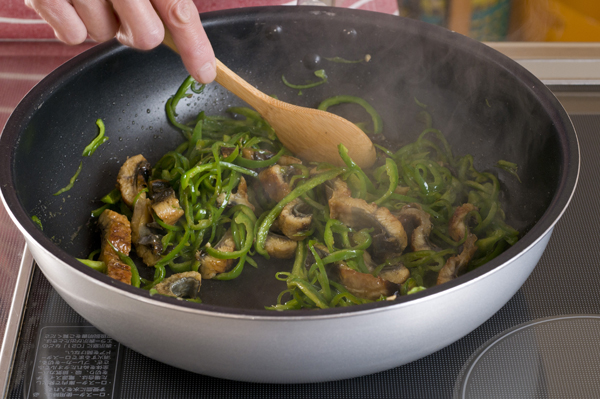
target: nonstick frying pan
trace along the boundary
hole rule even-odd
[[[284,288],[274,277],[276,271],[290,266],[286,262],[259,261],[259,269],[247,267],[241,277],[229,282],[204,281],[202,288],[202,305],[155,296],[113,280],[75,261],[99,246],[99,236],[88,214],[99,205],[97,200],[113,188],[118,170],[127,157],[141,153],[152,162],[181,142],[181,135],[167,123],[163,106],[187,75],[178,56],[165,47],[142,53],[113,42],[101,44],[65,63],[31,90],[12,114],[0,139],[0,177],[3,200],[45,276],[64,299],[87,320],[122,343],[147,356],[184,369],[223,378],[264,382],[314,382],[359,376],[404,364],[443,348],[478,327],[508,301],[533,270],[574,191],[579,171],[579,150],[576,136],[567,114],[547,88],[518,64],[480,43],[441,28],[393,16],[353,10],[318,7],[269,7],[220,11],[201,16],[216,53],[225,64],[261,90],[295,104],[313,107],[327,97],[340,94],[362,96],[382,114],[386,138],[393,143],[408,143],[420,133],[415,99],[426,106],[458,155],[472,154],[478,170],[494,170],[502,183],[508,222],[523,233],[522,239],[496,259],[450,282],[397,300],[339,309],[279,313],[265,310]],[[181,119],[190,118],[200,110],[216,115],[241,102],[214,83],[178,109]],[[281,84],[282,74],[290,81],[310,80],[315,69],[327,69],[328,83],[299,93]],[[103,118],[109,139],[92,157],[82,159],[81,152],[96,134],[95,119]],[[521,182],[493,166],[501,159],[518,163]],[[369,116],[350,106],[341,106],[335,111],[356,122],[367,122]],[[81,161],[83,170],[72,189],[61,196],[52,195],[70,180]],[[325,58],[363,59],[368,53],[371,61],[351,64],[332,62]],[[35,215],[41,219],[43,231],[30,219]]]

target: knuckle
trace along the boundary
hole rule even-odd
[[[136,35],[132,38],[132,46],[139,49],[144,50],[149,50],[154,48],[161,44],[164,37],[164,31],[158,28],[154,28],[147,31],[142,34]]]
[[[169,21],[176,26],[180,27],[184,27],[189,25],[194,22],[194,14],[197,14],[197,10],[191,0],[172,0],[167,6],[167,17]]]
[[[91,33],[89,34],[91,39],[97,42],[105,42],[112,39],[115,35],[114,32],[97,32],[95,33]]]
[[[69,45],[75,45],[80,44],[86,40],[87,36],[87,32],[81,31],[74,31],[70,30],[63,32],[59,33],[55,31],[56,36],[65,43]]]

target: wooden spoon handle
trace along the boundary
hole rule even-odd
[[[260,91],[232,71],[218,59],[216,59],[216,67],[217,73],[215,81],[228,90],[247,103],[252,107],[260,114],[264,117],[264,113],[268,113],[268,106],[265,107],[265,103],[272,102],[274,99]]]

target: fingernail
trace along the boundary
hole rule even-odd
[[[201,83],[209,83],[213,81],[216,77],[216,65],[212,62],[207,62],[199,69],[198,74]]]

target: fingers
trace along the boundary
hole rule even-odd
[[[144,50],[149,50],[159,45],[162,41],[164,37],[164,27],[154,8],[149,0],[113,0],[112,5],[119,18],[120,26],[116,35],[117,39],[122,43],[128,46]]]
[[[66,0],[26,0],[25,4],[36,11],[54,30],[56,37],[60,40],[68,44],[73,45],[81,43],[87,38],[87,28],[79,16],[73,5]]]
[[[106,0],[73,0],[73,6],[86,27],[89,35],[94,41],[103,42],[112,39],[116,34],[119,26],[111,3]]]
[[[170,31],[186,68],[195,80],[202,83],[209,83],[215,79],[216,75],[216,61],[212,47],[204,30],[201,23],[198,12],[192,0],[152,0],[154,6],[161,17],[165,25]]]
[[[165,26],[169,29],[186,67],[194,79],[202,83],[210,83],[216,76],[216,62],[213,50],[200,21],[198,12],[192,0],[25,0],[26,5],[32,8],[54,28],[57,38],[68,44],[78,44],[84,41],[89,33],[90,37],[97,41],[106,41],[115,36],[123,44],[143,50],[149,50],[159,45],[163,40]]]

